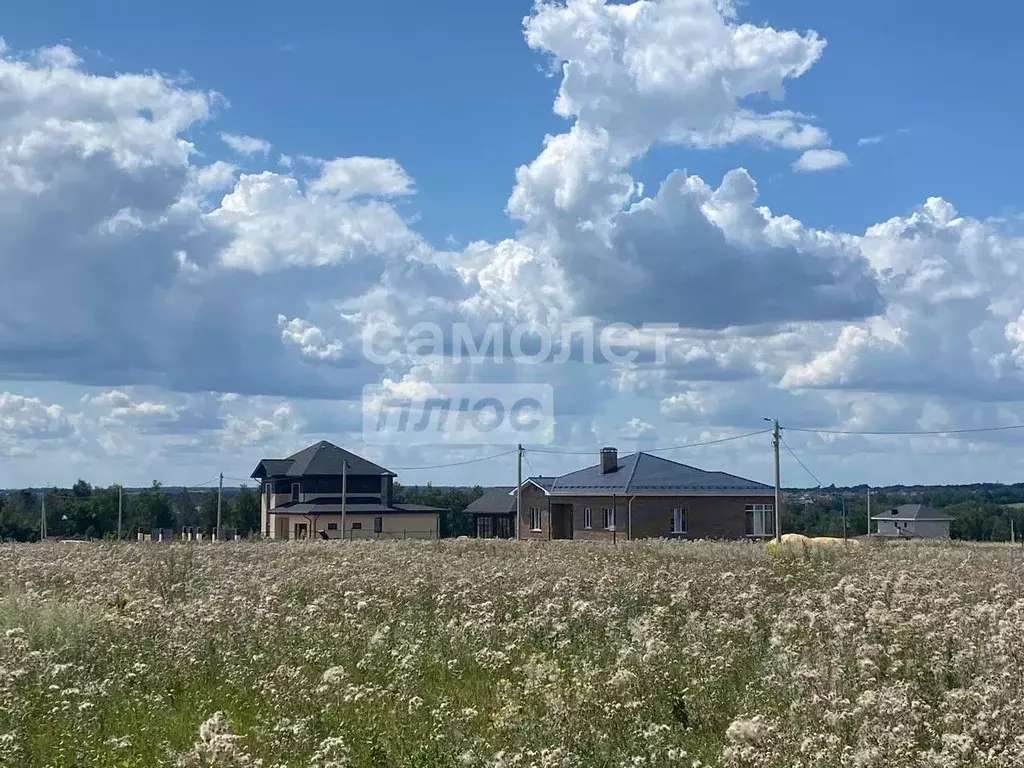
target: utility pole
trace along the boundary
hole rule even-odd
[[[118,484],[118,508],[117,531],[117,539],[120,541],[122,537],[123,506],[123,487]]]
[[[522,467],[524,451],[522,444],[518,444],[517,451],[517,462],[518,466],[517,477],[518,481],[516,491],[516,539],[520,539],[519,532],[522,518],[521,515],[521,503],[522,471]]]
[[[871,490],[869,486],[867,493],[867,534],[870,538],[871,534]]]
[[[46,489],[42,489],[41,507],[40,530],[40,540],[44,541],[47,535],[46,524]]]
[[[222,503],[223,479],[223,473],[220,473],[219,478],[218,495],[217,508],[216,527],[214,541],[221,540]]]
[[[775,488],[775,511],[774,509],[775,536],[776,542],[781,542],[781,516],[780,512],[781,506],[780,456],[781,432],[778,419],[772,420],[773,426],[774,472]]]
[[[843,538],[845,542],[848,538],[847,523],[847,514],[845,506],[845,496],[840,493],[842,509],[843,525]]]
[[[341,519],[342,539],[344,542],[346,527],[347,495],[347,460],[343,460],[342,473],[342,489],[341,512]]]

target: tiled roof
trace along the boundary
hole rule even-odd
[[[883,513],[872,517],[873,521],[896,520],[918,520],[951,521],[952,518],[927,505],[917,504],[906,504],[890,509]]]
[[[283,476],[290,477],[313,476],[333,476],[342,474],[343,463],[348,462],[348,473],[358,475],[395,475],[386,469],[335,445],[326,441],[321,441],[285,459],[263,459],[250,476]]]
[[[465,512],[472,514],[509,514],[514,512],[516,508],[516,499],[514,493],[514,487],[499,487],[490,489],[482,496],[474,501],[466,507]]]
[[[273,514],[315,515],[340,515],[342,511],[340,499],[331,499],[327,501],[316,499],[307,502],[291,502],[280,505],[269,511]],[[440,508],[414,504],[395,504],[390,507],[382,504],[360,504],[348,503],[345,508],[346,514],[393,514],[438,512],[445,511]]]
[[[560,494],[573,493],[632,494],[676,492],[683,493],[740,493],[746,491],[758,494],[774,490],[772,486],[718,471],[708,471],[642,452],[618,458],[616,470],[602,474],[600,464],[560,476],[547,488],[551,493]]]
[[[396,503],[392,505],[397,511],[410,513],[417,512],[440,512],[447,511],[447,508],[442,508],[419,504],[403,503]]]

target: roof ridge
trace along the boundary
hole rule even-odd
[[[636,451],[635,457],[632,469],[623,489],[627,494],[630,490],[630,486],[633,480],[636,470],[639,465],[641,457],[646,454],[641,451]]]

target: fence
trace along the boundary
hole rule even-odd
[[[186,526],[179,534],[170,528],[155,528],[148,534],[140,530],[137,534],[137,541],[167,542],[176,541],[192,541],[197,542],[218,540],[223,541],[240,540],[241,536],[237,530],[232,528],[224,528],[218,537],[216,531],[212,534],[206,534],[202,528],[197,526]]]
[[[342,531],[335,529],[317,531],[316,537],[321,539],[334,540],[342,539],[347,540],[433,540],[438,538],[436,529],[420,530],[384,531],[376,532],[372,530],[350,529],[346,531],[342,537]]]

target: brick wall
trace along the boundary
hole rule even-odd
[[[698,539],[740,539],[746,536],[746,517],[745,508],[747,504],[774,504],[774,493],[760,496],[736,497],[636,497],[632,504],[632,535],[633,539],[667,537]],[[629,522],[629,496],[571,497],[547,497],[532,484],[522,492],[522,516],[519,527],[520,538],[548,540],[551,532],[549,503],[572,503],[573,539],[611,541],[615,538],[627,539]],[[672,511],[676,506],[686,509],[686,533],[678,535],[671,534]],[[604,508],[613,506],[616,512],[616,533],[603,528]],[[541,531],[531,531],[530,507],[539,507],[541,511]],[[585,528],[586,508],[591,510],[591,528]]]

